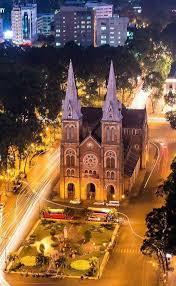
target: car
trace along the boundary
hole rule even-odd
[[[103,201],[96,201],[92,204],[95,205],[105,205],[105,202]]]
[[[75,200],[70,200],[70,204],[73,204],[77,205],[81,204],[81,201],[78,199],[73,199]]]
[[[88,221],[97,221],[97,222],[101,221],[101,218],[100,217],[90,216],[88,217]]]
[[[106,203],[106,206],[119,207],[120,205],[119,201],[110,201]]]

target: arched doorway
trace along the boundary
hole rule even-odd
[[[107,200],[114,200],[115,198],[115,190],[113,185],[109,185],[107,188]]]
[[[94,200],[95,199],[96,189],[94,184],[92,183],[91,183],[87,185],[87,199],[92,200]]]
[[[75,196],[75,187],[73,183],[69,183],[67,187],[68,198],[71,199],[73,199]]]

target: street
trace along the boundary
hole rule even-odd
[[[131,230],[127,222],[121,227],[117,241],[117,242],[103,275],[102,280],[95,280],[92,284],[99,286],[99,285],[104,286],[108,283],[113,286],[158,286],[159,280],[156,261],[154,261],[150,258],[143,256],[140,252],[140,248],[142,241],[142,239],[136,236]],[[128,215],[133,229],[135,233],[143,237],[145,232],[145,217],[147,213],[155,207],[159,207],[161,204],[161,199],[156,198],[154,194],[157,186],[161,180],[161,176],[166,177],[169,172],[169,166],[175,154],[175,145],[176,131],[171,130],[169,124],[165,122],[152,122],[150,125],[149,133],[151,140],[160,144],[160,154],[159,165],[157,165],[145,189],[146,190],[141,189],[138,196],[132,197],[121,206],[120,211]],[[55,280],[51,279],[23,277],[17,275],[7,274],[6,278],[10,285],[14,286],[27,285],[64,285],[73,286],[77,284],[78,280],[73,279]],[[151,147],[151,161],[154,165],[156,158],[154,147]],[[91,285],[92,281],[87,280],[79,282],[83,285]],[[170,142],[170,135],[173,139],[173,142]],[[147,167],[150,171],[153,165]]]

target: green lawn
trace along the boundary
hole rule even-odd
[[[67,222],[55,220],[41,220],[34,232],[32,236],[35,237],[35,243],[28,246],[24,246],[21,251],[19,255],[19,260],[12,265],[12,269],[23,257],[35,257],[40,250],[39,246],[41,243],[44,244],[45,251],[45,255],[49,257],[52,251],[56,251],[59,257],[63,256],[62,249],[62,244],[63,236],[64,232],[63,230],[65,226],[67,227],[68,241],[68,250],[65,250],[64,255],[66,256],[67,264],[66,268],[64,270],[65,275],[79,275],[86,274],[86,271],[76,270],[71,268],[71,262],[78,260],[88,260],[94,257],[98,257],[100,264],[104,255],[103,248],[105,249],[104,243],[108,244],[111,238],[113,232],[114,226],[112,226],[112,229],[107,229],[107,227],[101,224],[90,223]],[[29,267],[26,266],[21,268],[21,270],[26,271],[36,271],[43,272],[43,270],[47,271],[48,265],[41,269],[36,267],[37,266]],[[84,241],[84,234],[88,229],[91,233],[91,240],[86,243]],[[54,227],[55,233],[54,237],[57,242],[55,247],[53,243],[54,241],[51,236],[50,232]],[[72,251],[74,252],[76,249],[75,256],[76,257],[72,257]]]

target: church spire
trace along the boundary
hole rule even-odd
[[[80,119],[82,115],[81,112],[81,107],[80,103],[78,99],[77,92],[74,75],[73,68],[71,60],[70,61],[68,73],[68,77],[66,93],[65,100],[63,100],[63,110],[62,119],[71,119],[75,120]]]
[[[119,100],[117,99],[116,94],[116,80],[114,71],[113,62],[111,61],[109,76],[108,84],[107,89],[107,93],[105,101],[103,107],[103,115],[102,120],[105,121],[117,121],[117,122],[121,121],[122,117],[121,111],[122,107],[122,106]]]

